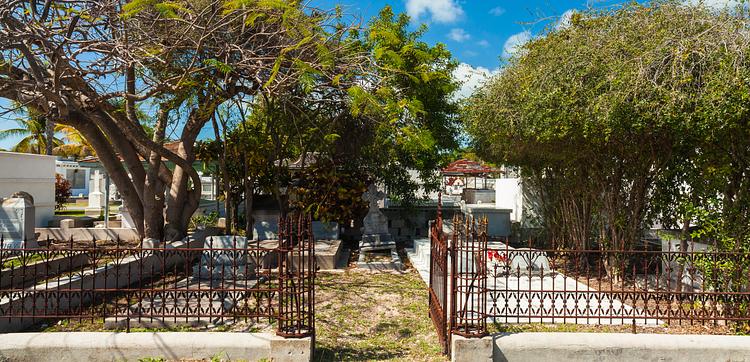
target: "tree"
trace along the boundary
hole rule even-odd
[[[63,2],[20,0],[0,4],[0,96],[38,110],[48,118],[78,130],[91,145],[121,194],[142,237],[173,240],[183,236],[200,197],[200,178],[191,165],[195,158],[194,144],[199,132],[221,104],[237,97],[278,94],[307,74],[321,74],[338,57],[340,38],[347,29],[323,30],[331,13],[308,8],[295,2],[220,1],[162,1],[140,0],[128,2],[75,0]],[[149,137],[136,111],[140,104],[147,104],[154,122],[154,134]],[[163,148],[167,128],[178,130],[179,150],[173,152]],[[125,104],[125,113],[117,105],[117,101]],[[167,168],[165,162],[174,163],[174,169]]]
[[[410,18],[406,14],[395,15],[390,7],[386,5],[377,17],[371,20],[366,29],[356,35],[359,44],[372,61],[372,68],[365,84],[352,87],[347,91],[351,101],[350,111],[355,123],[364,123],[364,127],[350,128],[351,134],[342,136],[342,140],[362,140],[360,149],[357,154],[364,171],[372,176],[374,181],[383,183],[388,189],[391,196],[407,204],[413,202],[419,185],[409,176],[408,169],[417,170],[426,189],[438,189],[439,181],[436,171],[448,161],[448,155],[458,147],[459,120],[458,115],[458,102],[452,97],[460,85],[451,75],[458,64],[443,44],[429,45],[420,39],[427,29],[424,25],[416,31],[409,31]]]
[[[351,32],[351,36],[342,40],[343,57],[331,68],[332,78],[315,74],[301,78],[282,95],[257,97],[248,108],[238,107],[215,120],[215,141],[201,143],[201,159],[218,165],[229,224],[235,230],[240,215],[234,215],[244,196],[246,215],[246,231],[252,227],[251,213],[253,194],[259,192],[275,195],[282,213],[291,207],[304,209],[320,219],[345,222],[358,217],[365,209],[360,198],[369,182],[380,182],[386,185],[394,196],[405,202],[413,202],[418,184],[409,176],[408,169],[418,170],[431,188],[436,188],[435,171],[457,145],[457,105],[451,97],[457,86],[451,75],[456,63],[443,45],[430,46],[420,40],[425,28],[415,32],[408,31],[409,19],[406,15],[395,16],[388,6],[364,30]],[[291,193],[296,197],[290,204],[288,197]],[[287,166],[298,160],[293,170]]]
[[[48,121],[46,118],[35,112],[31,111],[14,119],[18,127],[0,131],[0,140],[6,139],[12,137],[23,137],[10,150],[14,152],[42,154],[52,154],[52,150],[62,144],[61,140],[57,138],[49,136],[49,126],[54,127],[54,123]]]
[[[500,74],[473,96],[467,109],[467,128],[482,156],[496,162],[521,166],[526,181],[541,201],[545,225],[561,245],[583,248],[595,245],[608,250],[630,249],[656,217],[672,221],[690,221],[683,200],[708,206],[707,200],[720,194],[726,207],[738,212],[723,215],[733,225],[748,225],[747,213],[733,204],[748,188],[746,159],[748,138],[746,104],[748,62],[746,51],[750,44],[743,34],[749,22],[743,8],[720,12],[697,5],[686,5],[680,2],[662,1],[647,5],[631,4],[619,9],[578,13],[573,16],[570,26],[554,29],[528,43]],[[619,272],[614,265],[624,261],[611,260],[609,271],[617,277]],[[728,137],[729,143],[722,142],[720,137]]]

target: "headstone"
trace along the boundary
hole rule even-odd
[[[552,272],[549,261],[545,252],[538,250],[526,248],[519,248],[510,252],[510,268],[509,272],[511,276],[519,274],[529,276],[540,276],[543,274],[548,274]]]
[[[92,187],[88,197],[88,206],[85,210],[85,213],[87,216],[98,217],[100,216],[106,201],[104,195],[101,191],[102,178],[99,172],[99,170],[95,170],[92,182],[91,181]]]
[[[254,215],[255,222],[253,232],[253,240],[273,240],[278,238],[278,214],[263,214],[261,215]]]
[[[0,214],[0,236],[3,248],[34,248],[38,247],[35,231],[35,209],[32,196],[27,193],[23,192],[13,194],[11,198],[5,199],[0,199],[1,203]]]
[[[372,184],[368,187],[368,191],[364,193],[363,198],[369,205],[369,210],[363,222],[364,223],[362,241],[360,244],[360,251],[381,250],[395,248],[395,242],[388,229],[388,221],[386,217],[379,208],[378,202],[385,197],[385,194],[377,190],[376,184]]]
[[[363,195],[363,199],[369,203],[369,210],[367,215],[363,221],[363,235],[359,247],[360,251],[357,266],[361,268],[373,270],[388,269],[403,270],[403,264],[400,259],[396,250],[396,244],[388,229],[388,218],[383,214],[378,205],[379,201],[385,197],[384,193],[378,191],[376,185],[371,184]],[[380,253],[381,259],[374,261],[367,260]]]
[[[204,250],[201,256],[199,264],[193,267],[193,276],[200,279],[217,279],[234,280],[245,279],[251,275],[254,268],[248,261],[248,253],[247,249],[248,245],[247,238],[239,236],[211,236],[206,238],[203,246]]]
[[[135,228],[135,224],[126,206],[123,204],[120,208],[121,223],[123,228]]]
[[[332,222],[312,221],[312,229],[315,240],[340,240],[340,229],[338,223]]]

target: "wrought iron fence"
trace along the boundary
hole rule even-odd
[[[451,332],[465,337],[481,337],[487,334],[487,322],[486,318],[487,282],[488,271],[487,266],[487,219],[464,218],[456,214],[453,219],[453,230],[451,246]]]
[[[453,230],[447,256],[435,249],[437,231],[433,230],[430,292],[431,316],[435,305],[449,305],[449,332],[468,337],[486,336],[488,323],[504,324],[565,323],[601,326],[624,326],[635,331],[638,327],[661,326],[692,326],[721,327],[726,332],[750,329],[750,253],[737,251],[721,251],[719,246],[691,243],[643,241],[628,249],[574,250],[545,245],[538,247],[533,243],[511,246],[507,239],[489,239],[487,235],[487,220],[457,217],[453,218]],[[433,282],[443,276],[435,267],[445,260],[452,267],[446,281],[450,288],[449,298],[444,304],[435,302]],[[435,224],[443,224],[439,217]],[[439,333],[442,328],[436,323]]]
[[[148,248],[115,242],[77,242],[49,243],[48,247],[33,249],[18,249],[0,248],[0,332],[22,331],[32,325],[54,319],[68,319],[100,321],[108,328],[129,330],[134,326],[153,328],[230,324],[242,321],[271,325],[275,323],[277,334],[287,337],[301,337],[314,335],[314,310],[315,252],[310,217],[297,215],[279,221],[279,240],[258,241],[237,237],[213,237],[204,242],[190,240],[177,242],[161,247]]]
[[[448,257],[449,250],[447,237],[443,231],[442,214],[441,206],[439,203],[437,220],[430,225],[430,248],[431,252],[429,284],[428,286],[429,304],[429,314],[437,333],[444,354],[448,354],[450,350],[450,334],[448,317],[447,313],[448,309],[448,276],[449,272]]]
[[[750,254],[739,252],[722,252],[710,247],[699,250],[661,250],[661,246],[654,248],[644,241],[641,248],[626,250],[580,250],[512,248],[505,242],[498,248],[486,250],[489,260],[488,305],[487,318],[494,322],[503,323],[566,323],[608,325],[654,326],[667,325],[727,325],[750,322]]]

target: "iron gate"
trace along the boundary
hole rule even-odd
[[[486,315],[487,273],[487,218],[477,220],[471,217],[454,216],[450,241],[444,232],[441,206],[439,202],[437,218],[431,226],[430,241],[429,310],[429,314],[436,329],[443,353],[449,354],[452,334],[471,338],[482,337],[487,334]]]
[[[437,331],[438,337],[443,349],[443,353],[448,354],[450,350],[450,329],[448,325],[447,306],[448,287],[447,283],[448,275],[448,255],[449,251],[448,246],[447,239],[443,231],[442,212],[439,203],[438,210],[437,219],[432,223],[430,233],[430,252],[429,297],[429,314]]]

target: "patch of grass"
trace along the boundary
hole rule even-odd
[[[78,216],[82,217],[85,216],[85,210],[71,209],[69,210],[59,210],[55,211],[55,215],[58,216]]]
[[[427,288],[416,272],[411,270],[402,273],[388,272],[374,273],[352,269],[344,272],[318,273],[316,295],[316,348],[315,361],[339,361],[388,360],[411,361],[447,361],[446,357],[442,355],[440,345],[432,323],[428,316]]]
[[[35,252],[25,252],[24,254],[19,256],[4,260],[0,269],[5,269],[15,267],[19,267],[25,265],[29,265],[34,263],[45,259],[44,254],[39,253]]]

